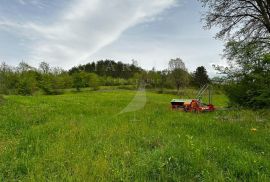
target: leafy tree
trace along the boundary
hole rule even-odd
[[[28,64],[22,61],[23,62],[20,62],[17,68],[18,71],[21,72],[26,72],[32,70],[33,70],[35,69]]]
[[[223,74],[226,74],[229,79],[232,80],[240,80],[247,75],[253,72],[258,72],[262,73],[266,71],[268,71],[269,68],[266,60],[262,59],[268,55],[260,45],[258,42],[250,42],[246,43],[234,41],[231,41],[226,44],[226,48],[224,50],[224,56],[227,60],[228,66],[226,67],[213,65],[218,70]]]
[[[270,22],[270,0],[198,0],[202,2],[204,7],[207,7],[208,10],[205,14],[204,19],[206,23],[205,26],[207,28],[211,28],[214,26],[219,26],[221,29],[217,35],[218,38],[225,38],[223,37],[231,38],[235,38],[249,42],[250,41],[258,40],[264,42],[266,42],[269,46]]]
[[[193,77],[193,81],[195,86],[200,87],[206,84],[210,83],[210,80],[206,70],[204,66],[199,66],[201,67],[198,67],[194,73]]]
[[[65,71],[60,68],[51,68],[49,64],[45,62],[41,62],[39,66],[39,70],[41,74],[40,76],[39,83],[39,87],[45,94],[50,95],[56,94],[60,94],[64,91],[60,90],[65,88],[65,83],[62,76],[60,75]],[[69,86],[71,87],[71,83]]]
[[[37,73],[34,71],[25,71],[20,74],[20,77],[18,85],[18,94],[23,95],[33,95],[35,91],[39,90],[38,89],[37,78]]]
[[[39,87],[45,94],[50,95],[53,93],[52,88],[51,80],[52,81],[51,75],[47,74],[44,74],[39,81]]]
[[[156,68],[152,68],[152,70],[147,73],[147,75],[149,82],[150,87],[157,89],[156,88],[158,87],[160,79],[160,74],[154,69]]]
[[[61,81],[59,76],[58,75],[54,75],[50,73],[48,74],[43,74],[41,79],[39,83],[39,87],[45,94],[50,95],[60,94],[62,93],[61,89],[63,88],[63,83]]]
[[[66,72],[62,72],[62,73],[58,75],[58,79],[61,85],[60,86],[61,89],[65,89],[72,88],[73,82],[72,77]]]
[[[83,86],[83,80],[80,74],[80,72],[77,72],[72,75],[73,79],[73,85],[76,89],[77,91],[81,91],[80,90]]]
[[[73,79],[73,87],[75,87],[77,91],[80,91],[80,89],[86,87],[89,82],[88,77],[87,79],[87,74],[83,71],[79,71],[81,72],[77,72],[72,75]]]
[[[16,88],[18,84],[18,75],[14,72],[12,68],[5,63],[2,63],[0,66],[0,93],[5,94],[15,93]]]
[[[225,56],[228,60],[229,66],[227,67],[223,67],[217,66],[216,68],[222,73],[227,75],[227,83],[226,92],[232,102],[243,106],[254,107],[258,108],[265,107],[270,107],[270,54],[263,52],[261,47],[254,42],[245,44],[237,42],[231,42],[227,44],[225,52]]]
[[[214,90],[224,91],[224,86],[226,83],[226,76],[215,76],[217,77],[213,77],[211,80],[211,82],[212,86],[216,89]]]
[[[180,87],[184,87],[184,86],[188,85],[189,81],[189,73],[187,72],[187,68],[186,68],[184,63],[182,59],[178,58],[175,59],[171,59],[169,63],[169,65],[170,75],[179,93]]]
[[[229,40],[224,51],[224,56],[228,61],[228,67],[215,66],[216,69],[227,76],[226,85],[226,92],[232,102],[243,106],[254,107],[269,107],[269,100],[270,96],[269,89],[270,81],[269,74],[270,30],[270,0],[265,0],[200,0],[208,10],[204,18],[207,29],[216,26],[221,27],[221,31],[217,34],[217,38],[224,38]]]
[[[88,82],[89,80],[88,85],[94,89],[94,90],[98,90],[100,85],[100,81],[98,76],[97,75],[93,73],[89,73],[88,76]]]
[[[44,74],[48,74],[50,71],[50,65],[49,64],[45,62],[41,62],[39,66],[39,70]]]
[[[168,71],[166,70],[162,70],[164,71],[160,71],[158,72],[159,78],[158,85],[160,90],[158,91],[161,93],[163,93],[164,89],[164,88],[168,87],[168,83],[167,81],[168,75]]]

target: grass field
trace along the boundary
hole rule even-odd
[[[13,96],[7,96],[5,102],[0,107],[0,181],[156,181],[266,181],[270,181],[270,116],[269,111],[232,110],[200,114],[178,112],[170,110],[169,101],[176,96],[148,92],[145,108],[134,113],[117,114],[133,99],[135,91],[101,91],[93,92],[87,91],[56,96],[35,96],[31,97]],[[215,105],[226,106],[226,98],[222,95],[214,95]]]

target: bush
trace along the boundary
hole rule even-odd
[[[24,72],[20,75],[20,79],[18,85],[18,94],[23,95],[33,95],[34,92],[38,90],[37,84],[36,73],[32,71],[27,71],[29,72]]]
[[[50,74],[45,74],[41,76],[43,77],[42,78],[39,84],[40,89],[45,93],[43,94],[50,95],[58,95],[63,93],[63,91],[61,90],[64,86],[63,85],[62,80],[59,79],[59,76],[57,76]]]
[[[12,94],[16,94],[16,90],[18,86],[19,79],[18,75],[14,73],[11,71],[0,71],[0,93],[3,94],[7,94],[5,95]]]
[[[117,87],[118,89],[129,90],[136,90],[137,89],[136,85],[122,85]]]
[[[269,108],[270,106],[270,91],[267,87],[266,85],[247,84],[246,81],[241,81],[243,82],[230,84],[225,87],[225,92],[229,99],[230,99],[231,105],[240,105],[245,107],[256,108],[265,108],[265,107]]]
[[[91,87],[95,90],[99,90],[100,82],[99,78],[96,74],[92,73],[89,73],[88,76],[88,86]]]

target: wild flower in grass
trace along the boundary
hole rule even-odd
[[[125,151],[124,154],[126,156],[128,156],[132,153],[129,151]]]
[[[255,128],[251,128],[251,130],[252,132],[256,132],[258,130]]]

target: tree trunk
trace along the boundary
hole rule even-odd
[[[268,14],[268,9],[267,5],[265,8],[265,4],[261,1],[263,0],[256,0],[258,7],[259,5],[260,12],[262,16],[263,20],[263,22],[269,33],[270,33],[270,18]]]

